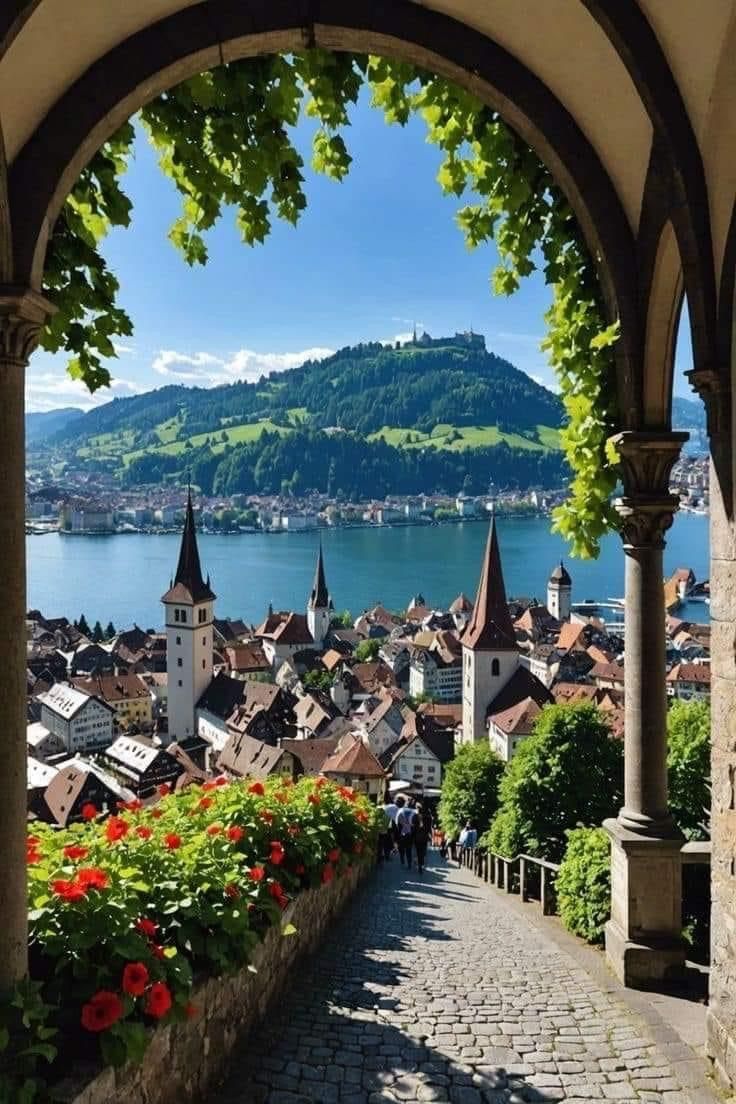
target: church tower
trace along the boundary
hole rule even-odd
[[[161,599],[164,604],[167,642],[168,702],[168,742],[183,740],[196,734],[195,709],[199,699],[212,680],[213,668],[213,623],[215,595],[210,587],[209,577],[204,581],[201,570],[191,497],[189,492],[187,503],[185,521],[176,573],[171,586]]]
[[[491,523],[474,607],[472,616],[461,637],[463,670],[463,708],[462,743],[479,742],[487,739],[486,714],[489,705],[508,682],[519,666],[519,653],[513,626],[508,609],[495,522],[495,518]]]
[[[572,581],[562,561],[553,570],[548,581],[547,594],[547,608],[554,618],[561,622],[569,620],[571,612],[571,603]]]
[[[313,584],[307,606],[307,624],[317,649],[321,650],[328,634],[333,606],[326,584],[321,540]]]

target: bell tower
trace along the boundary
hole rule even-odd
[[[328,635],[333,607],[326,583],[325,577],[322,545],[320,540],[318,556],[313,585],[307,605],[307,624],[317,649],[321,650]]]
[[[169,590],[160,599],[164,605],[167,644],[168,700],[168,743],[196,735],[195,711],[197,702],[211,681],[213,672],[213,624],[215,595],[210,587],[209,576],[205,582],[202,576],[190,491],[187,501],[185,521],[176,573]]]

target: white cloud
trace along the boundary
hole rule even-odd
[[[208,387],[239,381],[256,382],[261,376],[284,371],[299,366],[308,360],[320,360],[335,353],[333,349],[325,347],[314,347],[300,351],[281,353],[270,352],[260,353],[247,349],[238,350],[228,358],[221,357],[202,351],[190,354],[168,349],[160,351],[154,360],[152,366],[155,372],[172,380]]]
[[[137,394],[145,390],[139,384],[131,380],[119,377],[113,379],[110,386],[91,393],[81,381],[73,379],[63,371],[56,372],[29,373],[26,383],[26,410],[36,412],[43,412],[66,406],[73,406],[86,411],[110,401],[118,393]]]
[[[125,344],[113,342],[113,346],[115,353],[119,356],[128,354],[133,355],[136,351],[134,347]]]

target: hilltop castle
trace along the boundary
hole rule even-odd
[[[486,347],[484,335],[474,333],[472,329],[462,332],[457,332],[452,336],[433,338],[425,331],[418,337],[415,325],[411,341],[404,342],[404,347],[435,348],[452,346],[465,349],[472,348],[485,351]]]

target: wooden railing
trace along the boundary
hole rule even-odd
[[[559,865],[538,857],[522,854],[511,858],[480,848],[463,850],[463,864],[483,880],[508,893],[519,893],[523,901],[533,900],[530,882],[538,881],[538,898],[543,915],[553,915],[556,910],[554,883],[559,869]],[[536,873],[536,877],[529,877],[532,872]]]

